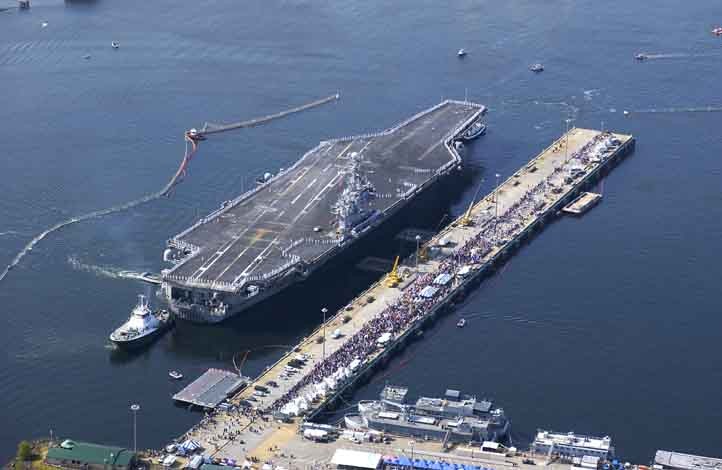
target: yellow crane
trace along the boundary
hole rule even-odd
[[[391,272],[388,273],[385,280],[385,285],[388,287],[396,287],[402,281],[398,273],[399,256],[397,256],[393,265]]]
[[[474,201],[473,199],[464,215],[460,218],[460,224],[467,227],[471,226],[475,223],[474,222],[471,216],[471,212],[473,207]]]

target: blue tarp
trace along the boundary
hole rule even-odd
[[[493,470],[495,469],[481,467],[472,465],[456,464],[452,464],[442,461],[435,461],[420,459],[414,459],[413,462],[408,458],[404,456],[384,457],[383,460],[384,464],[405,467],[413,467],[414,469],[427,470]]]

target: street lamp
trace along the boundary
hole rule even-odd
[[[413,466],[414,454],[414,449],[415,441],[411,440],[409,443],[411,450],[411,456],[412,464]]]
[[[130,407],[131,412],[132,410],[133,418],[133,444],[134,452],[137,452],[137,421],[136,417],[137,413],[140,409],[139,405],[134,403]]]
[[[419,253],[421,236],[417,234],[415,237],[416,243],[416,267],[418,268],[419,257]]]
[[[498,215],[498,203],[499,183],[499,179],[501,175],[498,173],[495,174],[496,180],[496,186],[494,198],[495,204],[495,225],[494,223],[495,238],[497,237]]]
[[[572,119],[568,118],[566,120],[565,118],[566,127],[565,140],[566,138],[565,149],[565,163],[567,163],[568,159],[568,145],[569,129],[569,125]]]
[[[321,311],[323,315],[323,333],[322,354],[322,360],[325,361],[325,355],[326,333],[326,315],[328,311],[327,307],[322,307]]]

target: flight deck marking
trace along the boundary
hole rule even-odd
[[[420,161],[422,160],[438,147],[444,140],[443,138],[435,143],[421,155],[418,159]]]
[[[322,188],[308,203],[299,213],[294,219],[292,224],[295,224],[315,203],[321,200],[321,195],[328,189],[335,184],[336,180],[343,174],[339,171],[329,182],[329,183]]]
[[[313,180],[291,201],[291,205],[294,205],[301,197],[306,190],[309,189],[317,182],[318,178],[316,178]]]
[[[266,214],[266,210],[263,210],[247,227],[233,238],[222,251],[222,254],[218,256],[205,266],[202,265],[190,278],[191,279],[194,277],[199,278],[201,274],[202,274],[220,259],[224,256],[227,251],[249,230],[261,217]],[[198,272],[202,270],[202,272]]]
[[[291,183],[279,194],[282,196],[286,194],[297,182],[301,180],[310,169],[310,166],[305,166],[301,171],[298,177],[291,181]]]
[[[269,245],[252,261],[248,266],[234,281],[235,283],[240,278],[249,274],[258,267],[260,263],[256,264],[266,253],[268,251],[272,248],[280,236],[279,234],[271,243],[270,241]]]
[[[236,238],[223,250],[223,254],[245,234],[250,228],[254,224],[265,214],[265,211],[257,218]],[[250,246],[244,249],[221,273],[218,277],[214,278],[217,280],[221,277],[247,252]],[[288,190],[300,180],[312,168],[308,166],[302,170],[302,175],[292,182],[281,195],[285,194]],[[305,190],[311,187],[318,179],[314,179],[291,203],[293,205],[298,200]],[[335,157],[338,158],[348,150],[355,141],[352,141]],[[220,255],[207,266],[205,268],[203,272],[209,268],[219,259],[224,255]],[[303,211],[294,219],[294,223],[298,220],[303,213]],[[313,199],[306,207],[307,208],[313,203]],[[325,190],[331,183],[323,188]],[[199,275],[197,271],[194,276]],[[277,237],[272,244],[279,238]],[[334,147],[332,145],[329,150]],[[338,174],[332,180],[336,178]]]

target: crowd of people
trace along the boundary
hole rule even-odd
[[[200,422],[191,427],[186,437],[197,439],[217,449],[228,441],[235,441],[246,431],[258,433],[270,422],[271,418],[258,409],[250,407],[234,407],[227,409],[215,409],[206,413]],[[245,444],[241,439],[240,443]]]
[[[501,246],[513,238],[535,217],[546,209],[547,200],[554,188],[561,188],[572,169],[586,163],[596,154],[602,155],[601,143],[612,139],[608,133],[601,133],[571,155],[564,164],[556,167],[550,175],[535,186],[525,192],[523,196],[507,207],[497,203],[495,216],[483,221],[477,229],[477,233],[454,250],[452,254],[444,259],[433,272],[428,272],[419,276],[404,291],[400,298],[367,323],[342,346],[324,360],[314,365],[312,370],[272,404],[271,411],[279,411],[289,402],[303,393],[305,389],[319,383],[356,359],[367,361],[380,346],[378,340],[385,333],[389,333],[394,337],[430,311],[453,290],[458,280],[442,284],[433,284],[439,274],[449,274],[454,278],[463,265],[477,265],[485,261],[486,255],[496,247]],[[421,291],[430,285],[439,290],[429,297],[420,296]]]
[[[508,206],[501,201],[495,202],[495,215],[477,220],[474,235],[451,249],[451,253],[442,260],[432,271],[419,274],[403,291],[400,297],[367,323],[338,349],[313,366],[311,370],[272,404],[265,412],[278,413],[290,402],[356,360],[366,363],[382,346],[378,338],[387,333],[396,337],[438,305],[452,292],[461,280],[457,275],[463,266],[478,266],[489,260],[490,253],[514,238],[532,221],[547,209],[553,193],[559,193],[570,177],[574,177],[574,169],[589,162],[592,157],[608,158],[607,147],[617,145],[609,134],[604,133],[599,135],[569,157],[563,164],[558,166],[545,178]],[[208,415],[191,431],[216,430],[216,436],[208,436],[207,442],[213,443],[236,438],[244,424],[251,420],[251,430],[261,432],[253,427],[254,422],[269,420],[270,415],[253,408],[235,408],[230,411],[223,412],[227,417],[223,424],[222,432],[218,434],[219,428],[215,412]],[[452,280],[446,282],[437,282],[439,274],[448,274]],[[436,290],[430,295],[422,295],[422,291],[431,286]]]

